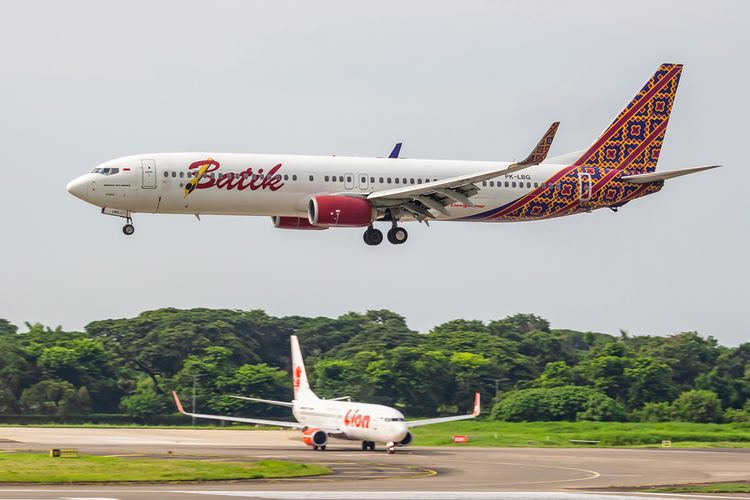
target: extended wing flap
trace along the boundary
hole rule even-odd
[[[260,419],[236,417],[216,415],[192,413],[185,411],[178,396],[174,390],[172,393],[179,413],[196,418],[218,420],[262,425],[286,427],[298,429],[304,429],[305,425],[296,422],[280,421]]]
[[[453,177],[446,179],[425,183],[420,185],[397,188],[372,193],[367,197],[377,206],[379,201],[392,200],[409,200],[419,196],[430,196],[436,194],[444,195],[455,200],[461,198],[463,203],[472,206],[471,202],[464,201],[478,191],[471,185],[475,183],[495,178],[499,176],[512,173],[540,163],[546,158],[560,122],[554,122],[549,128],[537,145],[528,157],[520,162],[502,164],[496,169]],[[464,190],[468,187],[473,192],[468,196],[460,191]]]
[[[475,393],[473,412],[471,414],[455,416],[432,418],[434,419],[428,419],[412,421],[408,421],[405,423],[407,427],[414,427],[461,420],[472,419],[480,415],[480,393]]]
[[[661,181],[702,171],[720,167],[720,165],[707,165],[705,166],[691,167],[667,171],[653,172],[641,174],[629,175],[621,177],[621,180],[638,184],[642,184]]]

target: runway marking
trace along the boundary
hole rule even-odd
[[[499,482],[481,484],[479,483],[470,483],[474,486],[496,486],[507,485],[530,484],[542,484],[568,482],[582,481],[595,479],[601,476],[601,473],[593,470],[579,468],[545,465],[499,462],[469,461],[465,460],[443,460],[443,462],[473,463],[487,465],[504,465],[526,467],[532,467],[554,469],[575,471],[590,474],[588,477],[564,479],[536,481],[510,482]]]
[[[598,492],[594,491],[558,492],[551,491],[533,492],[492,492],[470,491],[317,491],[219,490],[210,491],[206,490],[126,489],[78,489],[0,489],[0,493],[22,492],[27,493],[73,493],[82,494],[93,493],[154,494],[163,495],[168,494],[195,495],[256,498],[260,497],[278,500],[350,500],[493,500],[579,500],[583,497],[587,500],[641,500],[645,497],[662,497],[680,499],[717,499],[738,498],[730,496],[632,492]],[[65,496],[60,498],[67,500],[119,500],[113,497],[73,497]]]

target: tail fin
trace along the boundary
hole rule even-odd
[[[303,359],[297,336],[291,335],[292,372],[294,393],[294,399],[317,399],[317,397],[312,391],[309,386]]]
[[[574,164],[578,166],[603,167],[607,168],[626,169],[635,173],[646,173],[655,171],[683,66],[679,64],[662,64],[641,90],[620,113],[612,123],[590,148]]]

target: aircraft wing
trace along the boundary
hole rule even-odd
[[[437,418],[420,420],[410,421],[405,422],[407,427],[414,427],[439,423],[461,420],[476,418],[480,413],[480,394],[475,392],[474,407],[473,414]]]
[[[215,415],[192,413],[184,411],[184,409],[175,391],[172,392],[178,411],[182,414],[197,418],[219,420],[264,425],[286,427],[298,429],[304,429],[306,426],[297,422],[282,421],[248,418],[235,417]]]
[[[475,183],[488,180],[499,176],[512,173],[540,163],[545,159],[555,135],[559,122],[554,122],[549,128],[532,152],[523,161],[502,165],[495,169],[458,176],[422,184],[374,192],[367,197],[375,207],[397,209],[412,214],[419,220],[436,218],[429,210],[433,210],[447,215],[446,206],[456,202],[472,207],[474,203],[469,199],[480,191]]]
[[[293,407],[293,404],[291,402],[287,402],[271,400],[256,398],[240,396],[230,395],[229,397],[242,400],[264,403],[273,405],[289,407]]]
[[[702,171],[720,167],[720,165],[707,165],[705,166],[691,167],[666,171],[653,172],[642,174],[629,175],[621,177],[621,180],[639,184],[643,184],[652,182],[663,181],[672,178],[686,175]]]

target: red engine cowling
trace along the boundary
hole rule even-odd
[[[366,199],[346,196],[323,195],[310,199],[308,207],[308,217],[310,224],[318,226],[335,227],[362,227],[367,226],[376,218],[377,214],[370,201]]]
[[[324,230],[329,227],[317,226],[312,225],[307,218],[280,216],[271,216],[275,228],[301,230]]]
[[[303,433],[303,437],[302,439],[305,444],[311,446],[325,446],[328,440],[328,436],[326,432],[320,429],[316,428],[307,428]]]

